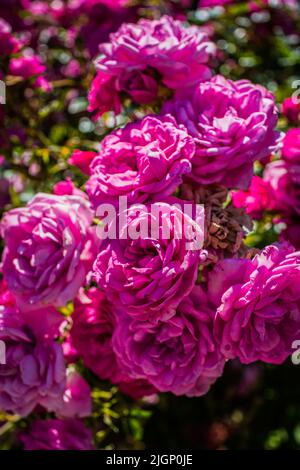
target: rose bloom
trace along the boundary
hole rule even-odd
[[[0,56],[4,57],[5,56],[15,53],[18,51],[19,47],[18,41],[13,37],[11,27],[4,19],[0,18]]]
[[[286,98],[282,103],[282,114],[287,118],[289,122],[293,123],[297,123],[300,119],[300,103],[298,99],[290,98]]]
[[[61,404],[65,387],[65,368],[62,348],[60,344],[54,341],[53,337],[44,335],[37,336],[34,331],[24,320],[15,306],[0,305],[0,339],[6,345],[6,364],[0,365],[0,409],[7,412],[26,416],[33,411],[37,405],[43,405],[48,411],[55,410]]]
[[[277,160],[279,161],[274,161],[267,165],[264,172],[264,180],[271,186],[273,193],[273,203],[274,209],[289,217],[296,215],[300,215],[300,165],[297,163],[288,162],[283,160]]]
[[[105,293],[96,288],[92,288],[85,293],[81,290],[74,303],[74,311],[72,316],[73,324],[71,331],[72,342],[83,361],[85,366],[97,375],[101,380],[109,380],[113,383],[118,384],[122,391],[135,399],[155,393],[157,391],[145,380],[136,380],[132,379],[122,370],[112,347],[112,335],[115,328],[115,316],[112,311],[112,304],[108,302]]]
[[[251,9],[252,10],[261,9],[265,6],[288,7],[294,9],[298,9],[297,0],[248,0],[248,3]],[[223,6],[229,4],[244,3],[244,0],[199,0],[198,7],[208,7]]]
[[[34,420],[27,432],[22,432],[19,437],[24,446],[24,450],[93,450],[92,433],[80,420],[72,419],[61,420],[57,419],[48,419],[46,420]]]
[[[90,173],[90,165],[94,158],[96,157],[97,153],[92,151],[83,151],[76,149],[72,154],[68,161],[69,164],[78,167],[84,174],[89,175]]]
[[[283,141],[282,154],[282,159],[280,160],[274,161],[267,165],[264,172],[264,179],[271,187],[273,191],[274,206],[277,210],[282,212],[285,216],[292,217],[300,214],[300,129],[290,129],[286,134]]]
[[[9,182],[6,178],[0,177],[0,211],[2,211],[5,207],[6,205],[10,203],[11,199],[10,194],[10,186]]]
[[[199,396],[207,393],[210,387],[223,372],[224,360],[213,337],[213,323],[214,311],[210,310],[206,296],[199,286],[196,286],[189,295],[184,298],[177,308],[174,316],[166,321],[159,321],[155,324],[146,321],[141,322],[134,319],[125,313],[118,315],[116,328],[113,335],[113,346],[120,362],[133,378],[145,378],[161,392],[171,392],[176,395]]]
[[[203,240],[203,213],[199,214],[199,220],[194,222],[189,215],[183,213],[178,207],[164,203],[155,203],[148,207],[139,205],[133,206],[126,212],[121,214],[119,220],[121,227],[119,235],[116,239],[106,240],[94,264],[94,279],[105,292],[110,302],[114,303],[116,307],[124,307],[129,314],[139,318],[150,319],[159,317],[168,318],[174,314],[174,310],[185,295],[191,291],[198,273],[198,266],[205,254],[201,249]]]
[[[109,380],[115,383],[119,381],[123,378],[122,374],[116,360],[111,344],[111,338],[114,325],[114,318],[111,309],[111,305],[103,292],[96,288],[91,288],[86,294],[82,290],[74,302],[74,311],[72,316],[73,324],[71,332],[72,341],[79,355],[83,360],[85,366],[91,370],[103,380]]]
[[[73,182],[70,178],[68,178],[65,180],[60,181],[53,186],[53,194],[60,196],[71,195],[79,196],[88,199],[86,193],[85,193],[76,187]]]
[[[86,275],[89,270],[94,259],[94,233],[91,228],[93,213],[87,200],[77,195],[60,196],[38,193],[29,203],[26,207],[14,209],[5,214],[1,224],[1,232],[5,242],[5,247],[3,255],[3,273],[9,288],[17,298],[18,304],[24,308],[39,308],[45,305],[63,306],[75,297],[78,290],[85,282]]]
[[[218,264],[210,275],[210,297],[219,304],[215,320],[215,335],[219,342],[221,350],[225,357],[229,359],[238,358],[243,363],[247,364],[260,360],[267,363],[280,364],[291,354],[293,341],[299,338],[300,328],[300,293],[299,289],[300,275],[300,254],[288,243],[270,245],[263,250],[261,254],[255,256],[253,260],[245,259],[235,259],[225,260]]]
[[[0,281],[0,307],[9,306],[13,307],[15,304],[15,300],[11,292],[7,289],[7,285],[5,281],[2,278]]]
[[[121,26],[117,32],[110,35],[110,42],[100,45],[100,55],[96,62],[98,71],[91,88],[89,96],[89,111],[96,111],[98,116],[109,110],[120,111],[120,93],[125,92],[133,100],[139,104],[145,104],[151,102],[157,97],[159,76],[164,85],[172,90],[185,88],[207,79],[212,75],[210,69],[207,65],[211,55],[215,53],[215,47],[209,40],[206,34],[198,27],[193,26],[185,27],[182,23],[164,15],[160,20],[152,20],[142,19],[135,24],[126,23]]]
[[[192,170],[190,161],[194,152],[194,145],[193,140],[187,133],[183,126],[177,126],[175,120],[169,116],[161,118],[152,116],[148,116],[140,121],[130,124],[112,133],[103,140],[99,154],[92,162],[90,169],[91,176],[86,185],[86,189],[95,208],[101,203],[118,203],[118,196],[127,196],[127,203],[144,202],[155,196],[164,197],[172,194],[182,181],[182,176]]]
[[[233,203],[236,208],[245,207],[247,214],[256,219],[262,218],[264,211],[268,210],[272,210],[274,207],[274,196],[273,191],[269,183],[262,178],[258,176],[253,176],[249,189],[246,191],[241,191],[241,190],[233,192],[232,197]]]
[[[56,416],[67,418],[83,418],[91,415],[92,409],[91,389],[89,385],[86,381],[76,370],[72,365],[67,369],[66,376],[66,385],[62,400],[55,410]]]
[[[277,121],[277,113],[274,96],[263,87],[244,80],[234,82],[219,75],[197,86],[190,99],[178,97],[171,100],[164,105],[163,112],[172,114],[180,124],[184,124],[190,134],[194,139],[196,146],[195,154],[192,160],[192,171],[188,177],[196,182],[202,184],[220,183],[230,188],[246,189],[249,185],[253,174],[253,162],[267,157],[276,146],[276,141],[279,134],[274,131]]]
[[[22,77],[23,79],[27,79],[41,74],[45,72],[46,68],[41,62],[40,57],[35,55],[31,56],[27,55],[29,56],[25,56],[11,59],[9,65],[9,72],[11,75],[18,76]]]
[[[300,165],[300,129],[296,128],[292,129],[289,129],[286,134],[283,141],[282,153],[282,157],[285,161],[293,163]]]

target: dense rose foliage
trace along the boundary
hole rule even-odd
[[[254,160],[260,160],[269,155],[276,145],[277,134],[274,129],[277,121],[277,113],[273,95],[260,85],[255,85],[245,80],[234,82],[219,75],[199,85],[195,90],[191,98],[175,98],[164,105],[164,112],[172,114],[176,117],[178,123],[185,125],[196,144],[196,151],[192,161],[192,170],[190,178],[200,184],[222,183],[228,187],[244,189],[248,187],[253,173],[253,166]]]

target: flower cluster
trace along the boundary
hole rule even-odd
[[[278,129],[278,110],[273,93],[265,87],[244,79],[231,80],[221,74],[216,64],[222,57],[207,29],[166,15],[138,19],[139,9],[122,1],[97,0],[68,2],[22,1],[16,8],[27,13],[14,20],[0,17],[0,59],[8,85],[18,87],[19,96],[28,99],[20,120],[28,122],[27,132],[17,125],[16,110],[10,97],[11,115],[0,114],[0,122],[7,124],[7,133],[0,132],[1,155],[0,232],[2,238],[0,286],[0,341],[5,347],[5,360],[0,360],[0,411],[24,420],[17,440],[25,449],[86,450],[94,448],[101,428],[87,429],[84,418],[98,419],[100,390],[109,383],[133,400],[156,401],[162,391],[194,398],[206,394],[223,373],[226,361],[283,363],[292,352],[292,343],[300,336],[300,249],[299,236],[300,198],[300,129],[292,128],[283,137]],[[60,86],[67,89],[61,93],[71,116],[78,114],[82,133],[66,135],[66,117],[57,98]],[[251,230],[263,223],[269,226],[284,225],[265,242],[251,243]],[[281,108],[284,123],[299,123],[299,105],[286,99]],[[230,4],[230,0],[214,1],[202,0],[199,7]],[[84,39],[83,52],[77,48],[73,58],[65,51]],[[48,31],[38,29],[39,17],[51,19]],[[21,183],[9,172],[22,167]],[[27,177],[34,183],[20,198]],[[47,70],[47,54],[51,55],[53,70]],[[32,29],[26,24],[26,14],[32,19]],[[105,415],[109,424],[116,412]],[[82,98],[82,83],[89,91]]]

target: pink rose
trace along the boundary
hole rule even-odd
[[[295,251],[293,247],[287,243],[268,246],[260,254],[255,256],[253,260],[245,259],[235,259],[225,260],[218,264],[210,274],[209,283],[209,296],[218,306],[215,322],[215,334],[220,344],[221,351],[227,359],[239,358],[242,363],[248,364],[259,360],[269,363],[280,364],[293,352],[292,345],[294,340],[299,339],[300,329],[300,293],[298,288],[300,279],[300,253]]]
[[[57,416],[67,418],[82,418],[91,415],[92,410],[92,406],[91,391],[90,387],[86,381],[72,366],[67,369],[66,381],[66,385],[65,390],[63,396],[63,400],[55,410]]]
[[[196,146],[195,154],[192,160],[192,171],[188,177],[198,183],[203,184],[220,183],[230,188],[246,189],[249,185],[253,174],[253,163],[266,157],[275,149],[278,135],[274,130],[277,122],[277,113],[274,96],[263,87],[244,80],[234,82],[219,75],[206,82],[199,84],[189,99],[177,97],[163,105],[163,112],[174,116],[179,124],[183,124],[194,139]]]
[[[264,211],[268,210],[272,210],[274,207],[274,198],[273,191],[269,183],[262,178],[258,176],[253,176],[249,189],[246,191],[241,191],[241,190],[233,192],[232,197],[233,202],[234,206],[239,208],[242,207],[246,208],[246,212],[254,218],[258,219],[262,218]]]
[[[87,200],[79,196],[59,196],[40,193],[34,197],[26,207],[14,209],[5,214],[1,224],[1,232],[6,244],[3,255],[3,274],[10,289],[16,297],[18,303],[24,309],[39,308],[46,305],[63,306],[75,297],[78,290],[85,282],[86,276],[94,260],[95,236],[91,226],[93,218],[93,213]]]
[[[73,325],[71,332],[72,341],[84,363],[84,365],[96,374],[101,380],[109,380],[113,383],[117,384],[124,393],[135,399],[156,393],[154,387],[145,380],[135,380],[130,378],[123,370],[118,361],[112,346],[112,335],[115,328],[115,316],[112,311],[112,306],[108,301],[104,293],[96,288],[91,288],[87,293],[81,292],[74,304]]]
[[[11,27],[4,19],[0,18],[0,56],[3,57],[17,52],[19,48],[19,46],[18,42],[14,37],[12,34],[12,30]]]
[[[87,151],[75,150],[74,151],[68,161],[69,164],[78,167],[84,174],[89,175],[90,173],[90,165],[93,160],[96,156],[96,152],[91,151]]]
[[[197,285],[189,295],[184,298],[177,308],[174,316],[166,321],[159,321],[154,324],[146,321],[140,322],[125,314],[118,315],[116,328],[113,335],[113,346],[120,362],[131,377],[138,379],[146,379],[161,392],[171,392],[176,395],[199,396],[207,393],[210,387],[223,372],[224,360],[213,337],[213,323],[214,311],[211,311],[204,293]]]
[[[208,63],[210,58],[215,52],[215,48],[206,35],[200,28],[194,26],[186,27],[179,21],[174,20],[170,17],[164,16],[158,20],[141,19],[137,24],[124,23],[117,32],[110,35],[110,42],[100,45],[100,56],[96,62],[98,72],[93,82],[89,98],[90,103],[89,110],[97,112],[96,117],[111,110],[117,113],[120,109],[120,91],[124,91],[139,104],[143,104],[157,97],[158,87],[154,80],[158,83],[159,77],[164,85],[173,90],[186,88],[209,78],[211,73]]]
[[[91,176],[86,185],[86,189],[95,208],[102,203],[118,203],[119,196],[127,196],[128,203],[139,202],[144,202],[155,196],[161,198],[172,194],[182,181],[182,176],[191,170],[190,160],[194,153],[194,144],[192,138],[187,133],[183,126],[177,126],[174,119],[169,116],[163,118],[152,116],[148,116],[140,121],[130,124],[112,133],[104,139],[98,156],[94,158],[90,167]]]
[[[82,290],[74,304],[74,312],[72,316],[73,322],[71,333],[72,340],[75,347],[86,367],[93,371],[99,377],[104,380],[109,380],[115,383],[121,380],[123,376],[117,363],[111,344],[111,338],[114,325],[114,318],[111,309],[111,305],[108,301],[104,293],[95,288],[91,288],[86,294]]]
[[[273,192],[273,205],[274,209],[281,212],[286,216],[300,215],[300,164],[282,160],[278,160],[272,162],[266,166],[264,173],[264,179],[271,188]]]
[[[184,214],[178,207],[164,203],[155,203],[148,207],[142,206],[132,206],[119,217],[124,218],[119,238],[105,241],[94,264],[94,277],[106,294],[109,300],[117,307],[124,307],[129,315],[142,319],[170,318],[181,301],[192,289],[198,274],[198,266],[206,257],[206,253],[202,251],[204,214],[200,212],[198,220],[193,220],[190,215]]]
[[[54,341],[54,337],[44,335],[37,336],[29,324],[25,322],[16,306],[1,306],[0,308],[0,339],[5,345],[5,364],[0,364],[0,409],[9,413],[13,413],[25,416],[32,412],[37,405],[41,405],[51,411],[55,410],[62,402],[65,385],[65,368],[61,344]]]

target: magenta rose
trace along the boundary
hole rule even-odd
[[[42,63],[39,56],[33,56],[27,55],[29,56],[25,56],[11,59],[9,65],[9,72],[11,75],[23,77],[21,78],[26,79],[39,75],[45,72],[46,68]]]
[[[94,232],[91,228],[93,213],[87,200],[77,195],[63,196],[58,196],[40,193],[33,198],[26,207],[14,209],[5,214],[1,224],[1,232],[6,244],[3,255],[3,273],[9,288],[15,295],[18,303],[23,309],[36,308],[47,305],[62,306],[75,297],[79,288],[85,283],[85,279],[94,259]]]
[[[275,148],[278,135],[274,130],[277,122],[277,113],[274,96],[263,87],[244,80],[234,82],[219,75],[197,86],[190,99],[177,97],[166,103],[162,112],[172,114],[179,124],[184,124],[190,134],[194,139],[196,146],[195,154],[192,160],[192,171],[188,177],[200,184],[220,183],[230,188],[246,189],[249,185],[253,174],[253,162],[267,157]]]
[[[258,360],[269,363],[280,364],[293,352],[292,344],[294,340],[299,339],[300,329],[300,294],[299,290],[300,274],[300,253],[287,243],[268,246],[260,254],[255,256],[253,260],[243,259],[235,259],[225,260],[218,264],[210,274],[209,289],[210,298],[219,305],[215,320],[215,335],[219,342],[221,350],[225,357],[229,359],[238,358],[243,363],[248,364]]]
[[[286,98],[282,103],[282,108],[281,110],[283,115],[287,118],[289,122],[293,123],[297,123],[300,119],[300,103],[298,99],[290,98]]]
[[[110,42],[100,45],[100,55],[96,62],[98,73],[93,81],[89,97],[89,111],[96,111],[97,115],[112,110],[118,113],[119,109],[120,92],[125,92],[135,101],[141,105],[157,97],[159,76],[164,85],[172,90],[186,88],[209,78],[211,73],[208,63],[211,56],[215,52],[215,48],[206,35],[200,28],[195,26],[185,27],[184,24],[164,15],[160,20],[152,20],[142,19],[135,24],[124,23],[117,32],[110,35]]]
[[[85,366],[95,373],[101,380],[109,380],[113,383],[117,384],[124,393],[136,399],[155,393],[157,391],[145,380],[135,380],[130,378],[121,367],[113,350],[112,345],[112,335],[115,328],[115,317],[112,311],[112,305],[108,301],[105,294],[97,288],[91,288],[87,293],[81,291],[74,304],[74,312],[72,316],[73,324],[71,331],[72,342],[78,353],[83,360]]]
[[[67,180],[60,181],[53,186],[53,194],[60,196],[73,195],[82,197],[86,199],[88,199],[87,194],[82,191],[75,186],[73,182],[70,178],[65,179]]]
[[[75,150],[74,151],[68,161],[69,164],[78,167],[84,174],[89,175],[90,173],[90,165],[92,161],[96,156],[96,152],[91,151],[87,151]]]
[[[115,77],[104,73],[103,71],[99,71],[93,81],[89,93],[88,97],[89,101],[89,105],[88,110],[91,112],[95,112],[95,119],[102,116],[105,112],[112,111],[116,114],[119,114],[121,110],[121,100],[119,95],[117,92],[116,81]]]
[[[91,176],[86,185],[86,189],[95,208],[102,203],[117,203],[119,196],[127,196],[129,203],[144,202],[155,196],[161,198],[172,194],[182,181],[182,176],[192,170],[190,161],[194,153],[194,144],[192,138],[187,133],[183,126],[177,126],[175,120],[169,116],[161,118],[152,116],[148,116],[140,121],[130,124],[112,133],[103,140],[99,155],[93,159],[90,169]]]
[[[119,390],[126,395],[127,395],[133,399],[136,400],[147,397],[155,396],[158,390],[146,379],[132,379],[128,376],[126,376],[126,379],[118,383]]]
[[[241,190],[233,192],[232,197],[233,202],[234,206],[239,208],[244,207],[249,215],[254,218],[258,219],[262,218],[264,211],[270,210],[274,209],[274,196],[273,191],[269,183],[262,178],[258,176],[253,176],[249,189],[246,191]]]
[[[266,166],[264,173],[264,179],[272,189],[273,193],[273,203],[274,209],[281,212],[286,216],[300,215],[300,164],[282,160],[278,160],[272,162]]]
[[[48,419],[46,420],[35,420],[27,432],[23,432],[20,434],[20,438],[25,450],[93,450],[92,432],[79,420],[73,419],[59,420],[61,419]]]
[[[0,365],[0,409],[7,412],[26,416],[33,411],[36,406],[41,405],[52,412],[61,404],[65,387],[65,368],[62,347],[50,336],[36,336],[34,331],[24,320],[15,306],[2,306],[0,308],[0,339],[5,345],[5,364]]]
[[[94,264],[94,277],[106,294],[109,300],[117,307],[124,307],[129,314],[135,317],[147,319],[160,318],[168,318],[174,314],[174,310],[180,302],[192,289],[198,274],[198,266],[205,254],[202,250],[204,217],[202,211],[196,221],[176,206],[163,203],[156,203],[148,206],[138,205],[132,207],[120,215],[119,222],[121,229],[118,237],[105,242]]]
[[[117,316],[117,325],[113,335],[113,346],[120,362],[129,375],[137,379],[146,379],[162,392],[171,392],[176,395],[199,396],[207,393],[210,387],[223,372],[224,360],[213,337],[213,323],[214,311],[211,311],[205,295],[199,286],[196,286],[189,295],[184,298],[177,308],[174,316],[166,321],[159,321],[154,324],[146,321],[142,322],[136,320],[124,313]]]
[[[294,128],[288,130],[283,140],[282,154],[282,158],[286,161],[292,163],[294,163],[300,165],[300,129],[298,128]]]

